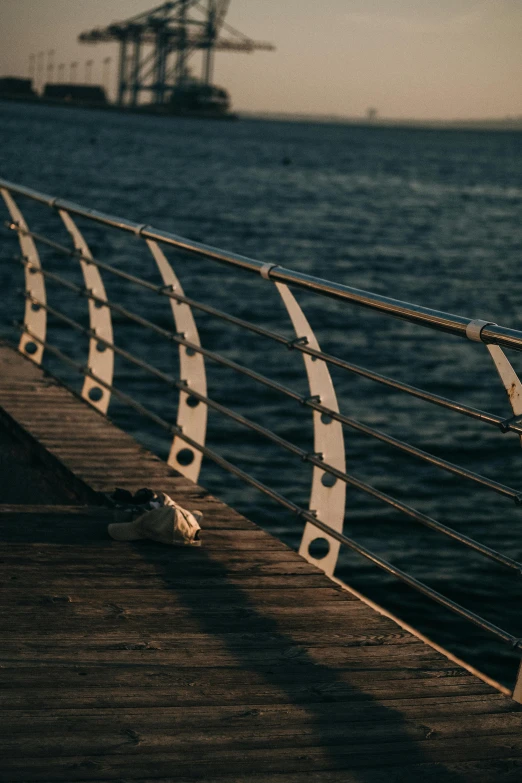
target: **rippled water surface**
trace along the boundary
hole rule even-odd
[[[246,120],[235,122],[176,120],[0,103],[0,177],[259,259],[429,307],[521,328],[522,317],[522,133],[412,130]],[[501,416],[510,416],[508,403],[485,347],[445,336],[332,301],[296,292],[323,349],[347,360]],[[522,636],[520,579],[516,575],[411,521],[349,487],[345,532],[401,568],[516,635]],[[522,511],[507,499],[414,460],[346,428],[347,472],[515,558],[522,559]],[[521,453],[517,438],[333,368],[332,374],[343,413],[514,488],[520,487]],[[516,667],[515,656],[500,644],[417,595],[358,556],[343,551],[337,574],[485,671],[511,685]],[[277,291],[264,280],[171,250],[169,255],[188,295],[286,335],[293,336]],[[211,412],[208,445],[267,484],[306,508],[312,471],[298,459]],[[209,395],[310,451],[314,449],[310,414],[287,398],[208,363]],[[307,394],[306,377],[301,356],[201,313],[197,316],[203,345]],[[265,498],[206,462],[200,483],[297,548],[301,523]],[[159,279],[143,241],[79,221],[95,256],[158,284]],[[116,384],[168,420],[176,421],[176,394],[118,357]],[[167,372],[177,372],[177,355],[171,345],[116,317],[115,341]],[[8,323],[22,314],[21,298],[15,291],[24,283],[21,267],[11,259],[18,253],[15,236],[1,229],[0,280],[4,294],[2,332],[14,337]],[[168,301],[105,274],[109,297],[169,329],[172,324]],[[163,457],[170,447],[164,432],[115,401],[110,415]],[[67,244],[67,237],[55,213],[20,199],[31,227]],[[78,360],[85,361],[86,341],[51,317],[49,338]],[[49,303],[85,323],[84,302],[49,282]],[[44,266],[79,283],[81,277],[74,261],[42,247]],[[509,356],[516,370],[522,370],[520,355]],[[64,375],[63,367],[50,360],[52,371]]]

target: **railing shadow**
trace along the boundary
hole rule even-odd
[[[401,712],[382,703],[375,695],[374,671],[361,664],[324,663],[326,647],[301,641],[253,597],[233,580],[227,568],[210,549],[174,550],[169,558],[165,558],[165,549],[151,542],[140,542],[130,546],[152,565],[169,590],[174,590],[180,605],[187,609],[202,633],[220,642],[235,666],[250,674],[254,683],[263,683],[271,695],[266,701],[244,702],[252,712],[262,714],[264,705],[288,705],[288,711],[280,714],[288,725],[281,726],[283,736],[292,722],[292,710],[306,713],[309,732],[299,739],[299,731],[283,740],[285,770],[277,770],[276,752],[269,760],[267,769],[257,768],[256,774],[300,771],[306,758],[316,775],[323,773],[327,781],[327,771],[345,770],[350,780],[359,783],[374,782],[376,769],[397,768],[410,780],[423,773],[415,765],[433,764],[433,753],[426,753],[421,745],[434,733],[417,719],[408,720]],[[437,780],[457,782],[465,780],[454,769],[448,770],[444,764],[437,764]],[[202,602],[201,591],[190,577],[196,563],[199,577],[212,583],[206,600]],[[222,613],[212,611],[220,605],[220,589],[224,590],[232,610],[225,620]],[[263,635],[266,646],[266,663],[260,653],[259,633]],[[265,744],[258,739],[256,746],[276,751],[268,736]],[[319,606],[314,621],[316,631],[321,631],[321,609]],[[347,633],[366,635],[364,627],[352,627]],[[403,679],[402,698],[406,698],[410,679]],[[344,644],[335,638],[330,649],[343,649]],[[359,643],[349,642],[344,649],[353,650]],[[360,683],[363,677],[367,678],[367,686]],[[386,678],[382,686],[383,692],[387,686]],[[255,573],[255,565],[248,573]]]
[[[248,563],[250,549],[221,549],[211,542],[212,532],[201,548],[171,548],[149,541],[122,543],[110,540],[106,530],[113,513],[100,509],[92,513],[80,508],[78,512],[33,514],[38,524],[22,524],[10,513],[0,528],[0,537],[7,542],[73,545],[99,551],[99,565],[103,565],[103,549],[121,547],[129,553],[129,576],[137,559],[151,567],[149,573],[159,577],[167,593],[172,595],[172,608],[186,611],[185,627],[182,618],[177,626],[167,621],[160,640],[150,628],[139,633],[143,642],[160,651],[167,636],[186,650],[196,637],[207,637],[190,672],[214,669],[212,678],[223,690],[224,672],[237,672],[239,684],[246,683],[244,694],[224,701],[221,706],[239,708],[241,712],[218,722],[220,742],[209,743],[202,763],[206,770],[216,761],[216,768],[227,763],[227,773],[239,780],[266,779],[281,772],[288,776],[306,773],[312,780],[338,783],[341,773],[352,783],[373,783],[377,780],[424,780],[458,783],[473,780],[473,771],[460,773],[456,740],[447,734],[449,749],[440,746],[440,757],[451,757],[452,763],[437,760],[439,752],[428,745],[438,734],[422,723],[421,708],[408,716],[385,702],[410,698],[410,703],[420,694],[414,673],[400,657],[395,664],[385,662],[386,645],[383,637],[390,633],[389,623],[376,615],[372,630],[366,628],[360,611],[351,623],[348,616],[329,621],[320,601],[309,629],[292,620],[289,627],[271,611],[262,587],[253,587],[256,577],[277,570],[290,589],[292,578],[281,573],[296,574],[304,562],[289,550],[287,558],[269,558],[274,549],[255,550]],[[371,643],[381,645],[385,675],[379,687],[376,667],[350,659],[350,651]],[[192,706],[217,705],[209,692],[209,677],[199,693],[196,680]],[[437,677],[443,671],[450,683],[455,670],[442,664],[440,672],[431,664],[431,675]],[[337,600],[331,598],[331,605],[363,606],[343,595]],[[480,736],[481,750],[470,764],[480,764],[489,736]],[[250,751],[256,760],[256,769],[244,777]],[[207,779],[194,759],[194,776]],[[323,626],[324,641],[310,641],[314,632],[319,635]],[[483,684],[477,681],[476,694],[485,693]],[[125,631],[125,608],[118,616]],[[437,689],[426,689],[426,696],[438,696]],[[218,661],[213,666],[212,651],[217,650]],[[200,663],[206,648],[209,662]],[[461,715],[447,716],[457,724]],[[174,685],[172,705],[177,701]],[[403,677],[408,667],[412,677]],[[280,726],[274,713],[280,712]],[[240,586],[247,576],[248,586]],[[412,683],[415,693],[407,693]],[[304,574],[312,573],[306,564]]]

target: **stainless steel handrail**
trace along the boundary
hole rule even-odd
[[[219,310],[211,306],[174,292],[116,268],[106,263],[93,258],[88,258],[35,232],[26,231],[11,223],[9,227],[46,245],[65,255],[85,261],[120,278],[178,302],[184,303],[195,309],[274,341],[291,349],[324,361],[352,373],[423,400],[497,427],[504,433],[510,431],[522,434],[522,423],[503,418],[413,386],[359,366],[314,348],[301,341],[291,340],[277,333]]]
[[[96,339],[100,343],[128,361],[176,389],[184,391],[192,397],[246,428],[266,438],[302,460],[318,467],[322,470],[399,511],[415,521],[452,539],[500,564],[513,569],[522,576],[522,564],[440,522],[365,482],[328,464],[322,458],[299,447],[263,426],[198,392],[185,382],[179,381],[113,343],[96,335],[94,331],[83,326],[73,319],[53,307],[28,295],[29,300],[83,334]]]
[[[164,329],[116,304],[109,301],[99,299],[96,295],[56,274],[43,269],[39,273],[71,290],[120,314],[168,339],[191,349],[222,365],[230,368],[254,380],[287,396],[301,404],[328,416],[358,431],[430,464],[460,477],[465,478],[512,500],[518,505],[522,505],[522,495],[520,491],[505,485],[424,451],[408,443],[402,441],[332,409],[309,397],[304,396],[279,383],[209,350],[188,341],[176,334]],[[33,301],[60,317],[56,311],[33,299]],[[515,431],[522,431],[522,425],[515,425],[511,428]],[[115,346],[108,344],[116,353],[120,350]],[[81,328],[85,333],[94,336],[91,331]],[[505,422],[499,416],[499,424]]]
[[[112,343],[96,335],[92,329],[87,329],[73,319],[45,303],[39,301],[29,295],[29,300],[85,335],[95,338],[100,343],[132,363],[176,389],[184,391],[194,398],[246,428],[259,434],[306,462],[321,468],[325,472],[367,494],[396,509],[415,521],[456,541],[492,560],[516,571],[522,576],[522,564],[441,523],[406,504],[345,472],[339,470],[325,462],[322,458],[299,447],[263,426],[198,392],[185,382],[178,381],[174,378]]]
[[[203,257],[257,274],[265,273],[270,279],[383,313],[420,325],[461,337],[466,337],[466,328],[476,319],[447,313],[401,301],[291,270],[279,265],[268,265],[260,261],[229,252],[142,224],[86,208],[67,200],[57,198],[16,184],[0,178],[0,185],[13,193],[24,196],[53,208],[65,210],[70,213],[148,239],[154,240]],[[522,332],[512,329],[488,323],[482,330],[480,336],[482,342],[522,351]]]
[[[302,508],[279,493],[265,485],[212,450],[195,442],[176,427],[112,385],[107,384],[88,369],[73,360],[57,347],[29,332],[30,336],[41,344],[50,352],[80,373],[85,374],[109,390],[122,401],[170,433],[175,433],[189,445],[198,450],[224,469],[256,488],[302,519],[310,522],[319,529],[422,594],[491,634],[515,650],[522,650],[522,639],[518,638],[452,600],[380,557],[357,542],[327,525],[315,517],[313,513]]]

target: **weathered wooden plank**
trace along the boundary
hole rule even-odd
[[[224,724],[255,727],[258,732],[267,726],[273,728],[287,724],[290,713],[293,725],[310,723],[310,719],[322,723],[333,721],[345,724],[375,722],[376,700],[369,698],[365,700],[328,703],[314,702],[291,705],[270,704],[166,707],[159,711],[153,708],[64,709],[56,712],[35,710],[10,711],[9,720],[3,728],[2,735],[7,736],[26,733],[54,733],[58,730],[92,730],[98,733],[103,721],[112,727],[138,721],[144,726],[156,726],[171,730],[209,729],[216,724]],[[453,732],[453,724],[458,715],[458,725],[455,729],[461,736],[474,735],[478,732],[491,732],[500,721],[499,716],[507,712],[511,714],[508,723],[515,733],[519,733],[522,716],[520,710],[516,711],[512,701],[500,694],[495,702],[480,695],[449,698],[403,699],[383,701],[383,722],[400,723],[404,714],[409,721],[419,717],[425,718],[427,708],[431,712],[428,724],[422,726],[432,734]]]
[[[501,730],[505,742],[511,737],[522,744],[519,736],[522,723],[520,714],[485,715],[466,716],[466,719],[433,718],[427,722],[405,717],[379,705],[368,705],[365,713],[355,720],[344,711],[332,709],[327,713],[310,705],[308,710],[288,708],[283,712],[281,708],[274,714],[261,707],[239,711],[222,710],[212,716],[184,716],[185,710],[168,711],[168,719],[156,712],[147,721],[139,711],[119,717],[98,711],[91,717],[70,717],[56,724],[38,723],[28,731],[9,731],[0,733],[0,756],[31,758],[79,754],[94,755],[117,754],[138,756],[155,753],[190,753],[267,749],[276,744],[278,748],[305,748],[315,745],[319,735],[323,746],[342,746],[344,752],[363,743],[367,746],[385,744],[380,753],[384,755],[392,751],[392,744],[436,742],[448,737],[451,741],[462,739],[462,744],[473,759],[471,746],[478,743],[464,743],[467,738],[478,739],[488,744],[490,735]],[[418,751],[423,754],[422,744]]]
[[[468,781],[475,783],[491,783],[496,780],[505,783],[519,783],[522,776],[522,760],[518,758],[499,759],[501,760],[441,764],[433,762],[384,767],[365,767],[362,775],[360,769],[352,770],[347,767],[341,770],[308,770],[305,774],[306,783],[406,783],[421,781],[425,783],[462,783]],[[303,773],[266,774],[253,771],[247,774],[231,772],[215,776],[211,774],[205,777],[205,783],[303,783]],[[134,779],[138,783],[188,783],[189,777],[182,778],[174,772],[172,776],[162,776],[158,778],[144,778]],[[98,783],[110,783],[107,779],[98,779]]]
[[[143,643],[116,644],[109,651],[112,655],[111,665],[95,654],[90,659],[85,649],[73,662],[57,650],[56,658],[39,658],[37,646],[34,655],[5,657],[1,665],[4,696],[15,690],[23,690],[23,675],[32,671],[41,673],[40,688],[35,685],[24,694],[30,699],[38,691],[51,687],[56,669],[63,670],[63,675],[72,688],[89,688],[132,696],[136,693],[166,694],[173,706],[184,702],[183,689],[190,688],[188,702],[218,703],[226,692],[239,703],[251,702],[271,703],[274,694],[307,694],[306,698],[334,702],[367,697],[379,692],[379,699],[443,697],[448,694],[467,695],[472,694],[491,695],[491,687],[460,669],[428,670],[389,668],[375,671],[370,678],[367,669],[347,666],[334,669],[314,663],[310,656],[289,655],[276,666],[262,661],[247,669],[248,656],[238,647],[238,660],[244,659],[244,666],[214,667],[209,659],[206,666],[192,665],[188,658],[185,666],[172,666],[172,655],[146,649],[154,643],[144,639]]]
[[[445,698],[450,702],[458,697],[475,695],[489,698],[492,689],[474,677],[444,680],[400,678],[395,680],[383,678],[370,682],[366,674],[359,683],[355,680],[346,685],[341,680],[334,689],[319,682],[273,685],[269,683],[258,684],[234,678],[229,687],[217,680],[199,688],[195,677],[192,683],[178,683],[170,687],[148,687],[131,685],[127,688],[106,686],[83,687],[73,684],[69,687],[61,687],[58,681],[49,683],[46,687],[32,687],[7,688],[2,694],[2,706],[4,710],[37,709],[42,711],[68,709],[73,707],[91,709],[115,707],[122,708],[153,708],[159,710],[170,707],[221,705],[235,705],[292,704],[313,702],[331,704],[337,701],[348,701],[352,704],[372,697],[384,702],[401,699],[413,702],[436,693],[438,698]],[[430,716],[431,712],[427,706],[422,714]],[[78,674],[78,681],[86,678]]]
[[[147,542],[136,543],[135,548],[107,540],[105,547],[96,542],[88,542],[81,546],[55,545],[47,548],[39,564],[44,564],[49,557],[50,566],[65,566],[68,561],[73,569],[83,564],[90,572],[94,565],[94,561],[98,559],[100,571],[121,566],[136,573],[160,573],[170,577],[169,569],[177,570],[185,576],[217,573],[225,580],[225,573],[272,574],[277,573],[294,574],[318,574],[317,568],[300,559],[295,559],[295,553],[290,549],[282,551],[266,549],[260,552],[256,550],[249,551],[248,558],[232,549],[219,549],[208,551],[205,559],[200,558],[199,549],[171,549]],[[37,570],[41,556],[39,550],[40,546],[48,547],[46,543],[36,544],[29,542],[27,548],[34,547],[25,560],[27,570],[38,576]],[[8,562],[8,553],[6,549],[1,555]],[[22,563],[16,563],[16,569],[19,573]],[[57,554],[53,560],[52,548]],[[25,544],[20,542],[21,548]]]
[[[376,744],[361,742],[353,746],[342,741],[335,744],[323,740],[323,745],[275,747],[273,742],[266,748],[214,748],[208,753],[206,744],[194,745],[188,744],[178,751],[150,753],[140,753],[139,739],[130,735],[120,740],[126,752],[101,755],[55,756],[51,758],[7,758],[4,764],[6,782],[26,780],[29,773],[31,781],[54,781],[97,780],[103,777],[117,779],[123,776],[132,780],[146,777],[152,768],[156,776],[177,774],[182,780],[184,775],[189,779],[232,774],[248,776],[253,769],[268,774],[345,769],[364,769],[375,767]],[[400,765],[406,774],[409,766],[421,763],[437,762],[441,764],[518,757],[522,749],[522,740],[512,735],[484,738],[479,743],[468,738],[417,740],[405,736],[403,741],[378,743],[380,767],[393,767]]]
[[[293,645],[298,649],[316,647],[355,647],[382,647],[408,645],[419,646],[419,641],[404,632],[388,633],[370,629],[363,634],[347,633],[333,637],[324,631],[307,629],[293,633],[291,641],[287,640],[285,645],[278,633],[250,633],[241,631],[233,633],[222,634],[218,640],[205,633],[178,633],[174,635],[168,630],[154,635],[153,640],[144,637],[143,633],[132,633],[121,627],[108,633],[79,632],[36,636],[28,640],[24,634],[11,633],[5,647],[0,663],[9,659],[11,663],[16,655],[19,655],[19,664],[27,674],[27,665],[22,651],[37,651],[41,653],[74,648],[79,656],[91,649],[99,650],[104,647],[111,649],[146,649],[149,644],[151,649],[170,650],[189,646],[210,655],[224,646],[228,650],[244,655],[253,649],[282,649],[291,650]],[[5,679],[0,668],[0,682],[9,683],[9,678]],[[34,659],[29,659],[28,665],[34,665]]]
[[[238,589],[221,587],[210,592],[205,589],[191,588],[188,596],[183,589],[166,591],[164,586],[157,588],[142,591],[86,589],[81,593],[74,589],[60,592],[43,592],[37,596],[24,591],[0,590],[0,617],[6,617],[12,612],[15,617],[24,618],[28,613],[42,612],[50,618],[59,618],[67,616],[62,611],[64,604],[74,604],[74,609],[84,607],[87,615],[105,613],[107,607],[117,605],[128,617],[137,612],[172,612],[173,619],[186,611],[219,613],[229,608],[243,608],[250,610],[267,607],[269,611],[280,609],[285,615],[290,603],[302,600],[304,605],[320,609],[345,601],[343,594],[325,587],[316,587],[296,589]],[[352,603],[357,604],[352,598]]]
[[[34,608],[51,603],[58,599],[65,600],[69,603],[82,604],[90,606],[101,606],[116,603],[123,608],[128,606],[148,608],[160,607],[164,605],[177,607],[202,605],[208,607],[222,604],[228,606],[243,604],[250,600],[255,606],[272,604],[283,605],[300,601],[308,606],[349,600],[356,603],[354,597],[334,587],[316,586],[309,588],[281,588],[277,590],[259,589],[253,591],[248,588],[237,590],[222,584],[221,589],[210,592],[204,589],[191,589],[189,599],[182,592],[166,591],[164,585],[156,589],[150,588],[141,593],[130,592],[125,588],[107,590],[86,588],[81,590],[72,582],[69,590],[62,595],[45,593],[40,594],[22,589],[7,589],[0,592],[0,606],[7,610],[19,606]]]
[[[74,519],[56,517],[50,518],[42,517],[35,526],[20,525],[15,518],[10,518],[6,515],[1,524],[0,536],[15,542],[25,542],[40,541],[59,544],[93,542],[106,542],[125,550],[126,544],[112,542],[107,532],[107,521],[92,519],[87,525],[75,524]],[[247,527],[239,534],[235,532],[235,528],[213,528],[209,526],[203,528],[201,537],[205,548],[231,549],[237,552],[248,550],[262,551],[267,550],[294,553],[284,543],[267,535],[262,531]],[[155,547],[164,550],[165,546],[157,543]],[[141,543],[140,547],[145,553],[145,547]],[[181,553],[179,557],[185,556]]]
[[[375,644],[355,643],[350,639],[345,643],[342,637],[336,638],[329,644],[326,635],[318,640],[299,642],[287,637],[280,637],[274,632],[261,644],[257,634],[238,630],[218,636],[212,641],[200,642],[197,631],[169,636],[166,629],[139,635],[135,628],[127,629],[127,623],[120,631],[110,627],[106,633],[98,629],[93,634],[87,626],[83,636],[77,632],[71,634],[69,644],[66,637],[67,627],[63,628],[65,636],[56,637],[44,628],[37,629],[27,642],[22,638],[23,630],[14,627],[3,647],[2,661],[13,663],[17,657],[21,664],[25,657],[32,661],[39,656],[43,662],[54,654],[57,660],[66,656],[73,643],[79,659],[124,663],[134,659],[136,663],[166,663],[180,667],[201,667],[216,666],[229,668],[267,666],[291,660],[302,666],[335,666],[337,670],[363,671],[378,669],[383,672],[415,669],[421,677],[431,671],[455,675],[455,664],[421,643],[397,644],[395,637],[391,637],[388,644]],[[307,632],[304,628],[299,636],[307,640]]]
[[[0,505],[0,531],[3,519],[10,517],[15,517],[23,521],[27,515],[29,521],[33,515],[40,516],[51,515],[54,517],[66,516],[71,517],[87,516],[112,518],[113,512],[112,510],[103,506],[73,505],[58,505],[44,504],[40,505],[22,504],[1,504]]]
[[[227,615],[214,613],[205,622],[205,614],[203,609],[195,616],[182,615],[172,616],[167,611],[157,613],[152,617],[143,612],[137,613],[132,618],[122,612],[115,604],[112,609],[108,607],[105,615],[96,620],[82,620],[86,634],[109,634],[122,628],[131,636],[141,631],[145,635],[153,638],[170,627],[173,633],[192,635],[205,630],[209,633],[222,634],[224,638],[229,633],[251,633],[262,632],[275,633],[277,630],[291,640],[294,634],[304,634],[310,627],[309,619],[298,618],[279,613],[272,612],[269,618],[262,620],[248,616],[246,612],[231,612]],[[19,620],[3,624],[5,634],[25,633],[40,642],[42,638],[53,634],[53,628],[49,629],[50,619],[34,621],[32,629],[30,621]],[[334,638],[343,634],[336,619],[332,619],[320,626],[322,631]],[[346,621],[346,633],[363,626],[364,614]],[[55,627],[73,634],[78,628],[78,622],[62,622],[58,619]],[[342,658],[341,653],[332,647],[330,664],[334,664],[334,658]],[[376,630],[374,626],[367,631],[372,637]],[[8,639],[5,649],[10,649],[10,643]],[[102,649],[92,655],[102,655]],[[447,664],[441,662],[440,667],[446,668]],[[178,630],[183,622],[183,629]],[[68,655],[64,650],[62,656]],[[404,666],[408,665],[405,659]],[[443,661],[449,660],[443,657]]]
[[[312,606],[302,614],[289,612],[286,607],[267,605],[262,613],[240,606],[221,609],[213,607],[206,613],[204,606],[176,610],[167,606],[151,611],[131,607],[125,608],[117,604],[109,604],[97,611],[71,610],[65,599],[41,606],[40,612],[16,612],[8,622],[4,620],[6,614],[2,613],[2,627],[11,633],[15,631],[30,633],[32,615],[34,634],[52,634],[60,628],[65,632],[73,632],[82,627],[89,633],[104,633],[122,627],[130,633],[136,632],[141,628],[144,633],[157,634],[165,630],[165,623],[178,628],[178,633],[196,633],[202,630],[215,634],[237,632],[278,632],[290,639],[292,633],[316,627],[335,637],[363,625],[365,617],[364,612],[350,612],[343,615],[332,614],[319,625],[315,619],[319,610]],[[372,622],[370,627],[372,631],[380,628],[376,622]]]
[[[151,574],[144,574],[140,577],[134,574],[126,576],[123,568],[118,569],[120,576],[116,576],[109,568],[102,574],[96,572],[94,563],[86,577],[84,571],[77,571],[74,584],[79,588],[109,590],[121,588],[122,581],[125,577],[125,589],[141,591],[149,588],[192,589],[210,591],[223,586],[222,576],[193,577],[189,585],[183,576],[165,578]],[[285,574],[270,576],[252,576],[247,573],[226,576],[228,585],[251,590],[298,588],[322,587],[322,578],[315,575]],[[37,580],[32,574],[30,580],[26,577],[13,579],[4,579],[0,575],[0,591],[10,590],[12,585],[23,581],[24,585],[31,584],[32,588],[43,588],[48,596],[65,592],[70,588],[71,580],[58,577],[48,578],[41,576]],[[72,577],[74,568],[70,568]]]
[[[76,518],[81,517],[78,522],[84,524],[86,516],[93,520],[93,525],[85,529],[92,532],[96,531],[105,532],[107,525],[112,522],[124,521],[134,518],[123,510],[91,507],[84,507],[81,512],[76,513],[72,510],[56,508],[54,513],[52,505],[42,512],[18,510],[8,506],[4,508],[0,507],[0,535],[11,544],[16,542],[11,534],[13,530],[24,527],[32,533],[37,532],[41,526],[50,525],[55,529],[63,529],[68,530],[75,525]],[[214,499],[208,497],[175,493],[175,499],[190,510],[200,510],[204,516],[203,529],[212,529],[250,530],[261,532],[260,528],[240,515],[226,514],[220,507]],[[41,521],[31,517],[42,517]],[[134,517],[139,514],[135,511]]]
[[[212,504],[200,499],[181,497],[177,493],[175,499],[186,508],[192,511],[197,510],[203,513],[203,519],[201,523],[204,532],[210,530],[256,530],[253,524],[240,517],[228,517],[222,513],[214,514]],[[81,532],[84,538],[87,532],[94,541],[93,533],[97,530],[103,535],[97,535],[96,540],[102,542],[109,540],[105,534],[109,523],[131,520],[132,516],[126,516],[124,512],[120,513],[116,512],[113,516],[99,514],[100,521],[106,523],[97,527],[93,526]],[[17,543],[8,531],[10,526],[12,530],[16,529],[16,519],[20,520],[18,527],[26,527],[26,521],[23,514],[18,514],[11,519],[6,520],[7,524],[3,527],[1,518],[9,515],[0,515],[0,540],[6,541],[9,535],[13,540],[9,543]],[[59,515],[53,517],[57,524],[52,526],[55,530],[63,529],[67,531],[74,527],[74,519],[69,519],[69,523]],[[41,529],[32,529],[31,533],[27,533],[26,539],[32,534],[36,542],[37,540],[36,532]],[[50,541],[41,541],[38,543],[53,543]],[[46,524],[44,519],[42,525]],[[69,542],[63,540],[64,544]],[[28,544],[33,543],[28,540]]]

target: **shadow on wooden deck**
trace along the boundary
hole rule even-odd
[[[506,741],[519,748],[520,714],[504,714],[517,706],[461,671],[455,671],[449,662],[375,614],[368,625],[367,608],[333,588],[306,563],[304,575],[314,587],[291,588],[292,579],[299,576],[299,558],[292,552],[252,545],[238,554],[230,544],[221,547],[210,529],[201,549],[169,549],[151,542],[124,544],[110,541],[105,528],[112,515],[100,509],[37,512],[1,511],[1,540],[5,542],[0,611],[7,632],[2,671],[6,725],[1,741],[5,761],[2,780],[211,780],[293,781],[299,779],[319,781],[486,781],[496,767],[495,778],[515,781],[521,767],[506,768]],[[262,577],[278,571],[279,587],[255,587],[256,572]],[[512,736],[490,736],[502,720]]]
[[[522,715],[515,704],[338,587],[289,548],[172,471],[102,417],[25,363],[16,381],[0,379],[0,400],[10,432],[31,455],[39,454],[44,475],[54,472],[76,503],[112,485],[137,489],[136,481],[168,492],[190,509],[201,507],[205,513],[202,548],[179,549],[148,542],[124,543],[112,541],[106,531],[114,512],[102,507],[32,505],[0,506],[1,569],[0,574],[0,625],[3,629],[0,666],[4,728],[0,735],[1,783],[52,781],[208,781],[267,783],[382,783],[420,781],[467,783],[519,782],[522,772]],[[110,455],[102,465],[99,456],[102,443],[110,444]],[[38,394],[37,416],[25,403]],[[7,355],[15,371],[22,359]]]

